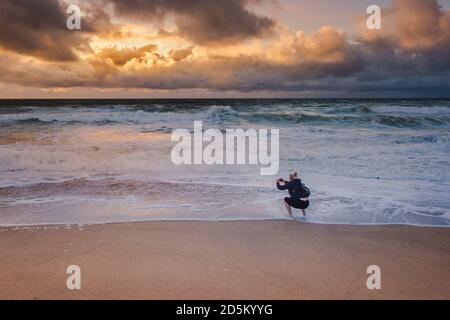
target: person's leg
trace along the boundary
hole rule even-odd
[[[309,202],[308,200],[306,201],[302,201],[302,206],[301,210],[303,214],[303,216],[306,216],[306,210],[305,212],[306,208],[310,207],[309,206]]]
[[[284,203],[290,217],[293,217],[291,207],[287,199],[289,198],[285,198],[284,201]]]

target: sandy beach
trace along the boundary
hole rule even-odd
[[[450,228],[423,228],[404,226],[356,226],[307,224],[291,221],[237,221],[233,222],[152,222],[75,226],[42,226],[23,229],[0,228],[0,299],[400,299],[450,299]],[[66,267],[73,264],[81,267],[81,290],[67,290],[66,285]],[[381,290],[368,290],[366,268],[374,264],[381,267]]]

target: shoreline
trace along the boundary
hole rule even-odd
[[[19,224],[13,225],[4,225],[0,224],[0,232],[4,229],[17,229],[15,230],[23,229],[53,227],[66,227],[83,226],[81,227],[118,224],[154,223],[174,222],[178,222],[182,223],[187,222],[209,222],[213,223],[230,222],[253,222],[279,222],[284,221],[300,223],[304,224],[333,226],[378,227],[400,226],[418,228],[423,228],[450,229],[450,225],[420,225],[397,223],[335,223],[325,222],[307,221],[303,220],[301,216],[295,216],[294,219],[287,218],[264,218],[258,219],[252,218],[244,219],[246,218],[207,220],[199,218],[199,219],[191,218],[193,219],[165,219],[117,221],[95,222],[78,222],[56,223]]]
[[[99,222],[79,222],[57,223],[28,224],[6,225],[0,225],[0,231],[3,229],[14,229],[18,230],[22,228],[27,229],[33,228],[58,227],[67,227],[80,226],[84,227],[91,226],[112,225],[117,224],[130,224],[147,223],[182,222],[180,223],[189,222],[219,222],[228,222],[251,221],[297,221],[295,220],[286,218],[286,219],[269,218],[255,219],[251,218],[247,219],[225,219],[215,220],[197,219],[166,219],[144,220],[115,221]],[[316,224],[313,222],[307,222],[303,221],[303,223],[309,223]]]
[[[366,226],[318,224],[287,220],[245,221],[157,221],[98,224],[46,225],[24,228],[0,227],[0,299],[450,299],[450,228],[428,228],[399,225]],[[66,289],[66,267],[73,264],[79,265],[82,273],[82,290]],[[381,267],[381,290],[368,290],[366,286],[367,277],[366,268],[375,264]]]

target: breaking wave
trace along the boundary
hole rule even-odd
[[[309,124],[314,125],[357,125],[364,126],[379,125],[392,127],[411,128],[437,126],[435,127],[450,125],[450,106],[427,107],[388,105],[376,105],[364,104],[355,106],[346,104],[334,106],[324,105],[315,108],[312,104],[292,105],[270,103],[266,106],[257,103],[248,105],[196,105],[190,104],[174,109],[170,104],[166,109],[159,105],[151,105],[146,107],[133,105],[96,108],[35,108],[26,112],[0,112],[0,123],[56,124],[60,123],[77,124],[93,124],[104,125],[117,123],[130,124],[152,124],[172,122],[187,120],[201,120],[223,122],[227,121],[251,123],[256,124],[261,123],[265,124],[270,123],[281,125]]]
[[[293,169],[300,170],[302,177],[313,192],[307,221],[321,223],[377,224],[392,223],[449,226],[450,219],[450,100],[353,100],[349,99],[299,100],[291,99],[243,100],[211,99],[207,100],[56,100],[0,101],[0,225],[46,223],[91,222],[182,219],[218,220],[225,219],[283,219],[285,215],[282,202],[284,195],[274,189],[274,177],[260,176],[258,166],[176,166],[169,160],[173,143],[170,138],[171,131],[178,128],[193,130],[193,121],[204,120],[204,128],[280,128],[280,176],[285,176]]]

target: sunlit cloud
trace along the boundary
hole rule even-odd
[[[383,29],[370,31],[364,27],[366,15],[362,11],[359,24],[356,19],[354,30],[344,30],[324,22],[321,27],[310,33],[290,27],[291,22],[276,18],[283,15],[268,13],[264,7],[269,1],[257,0],[235,0],[221,1],[199,0],[187,2],[182,0],[97,0],[77,2],[83,10],[82,31],[68,31],[65,25],[67,1],[41,0],[38,6],[31,6],[28,0],[5,0],[0,3],[0,82],[16,85],[32,92],[36,88],[50,95],[77,92],[95,96],[106,90],[121,91],[132,97],[134,93],[170,91],[176,94],[181,90],[200,90],[204,95],[231,92],[236,94],[282,92],[328,95],[336,91],[350,94],[355,91],[378,94],[392,90],[399,93],[428,91],[432,93],[448,91],[450,67],[450,12],[440,7],[438,0],[395,0],[383,8]],[[285,7],[281,0],[278,11]]]

